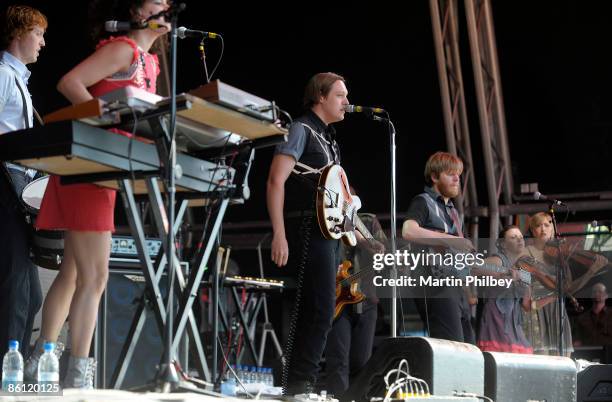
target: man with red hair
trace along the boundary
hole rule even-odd
[[[460,194],[460,176],[463,171],[463,162],[455,155],[445,152],[435,152],[428,160],[425,167],[424,177],[426,185],[423,193],[416,196],[411,202],[402,229],[403,239],[425,246],[440,246],[457,249],[459,251],[472,251],[474,247],[468,239],[463,238],[462,222],[452,200]],[[425,293],[415,296],[415,303],[430,337],[461,342],[475,343],[475,336],[470,320],[470,309],[466,295],[461,287],[440,287],[427,290],[421,289]]]
[[[0,360],[6,351],[8,340],[19,340],[22,355],[28,350],[34,318],[42,303],[42,296],[37,267],[29,261],[28,228],[18,198],[26,184],[30,181],[35,173],[20,166],[7,163],[0,165],[2,171],[0,175],[0,332]],[[30,73],[26,66],[37,61],[40,50],[45,45],[44,34],[47,27],[47,19],[41,12],[30,7],[13,5],[4,10],[0,19],[0,91],[0,134],[32,127],[34,110],[27,86]]]

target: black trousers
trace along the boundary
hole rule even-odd
[[[328,334],[332,327],[335,304],[335,279],[338,265],[340,261],[340,242],[336,240],[327,240],[323,236],[314,217],[286,219],[289,248],[289,266],[296,268],[298,289],[286,352],[289,359],[286,369],[286,385],[288,390],[299,392],[300,384],[307,383],[315,385]]]
[[[327,391],[337,398],[349,388],[349,380],[363,368],[371,356],[376,327],[377,313],[377,305],[365,302],[362,314],[357,314],[351,306],[347,306],[333,324],[332,329],[328,336],[325,353],[327,378],[326,383]]]
[[[29,260],[29,228],[24,218],[23,214],[15,204],[15,198],[9,191],[16,191],[19,195],[29,180],[23,172],[10,170],[11,177],[16,190],[11,188],[4,175],[0,175],[0,342],[0,360],[8,349],[8,340],[19,340],[22,355],[27,356],[32,331],[33,321],[42,304],[42,293],[38,273],[38,268]]]
[[[415,299],[415,303],[418,311],[430,337],[468,343],[475,344],[475,334],[471,322],[470,308],[463,290],[459,287],[444,289],[444,295],[449,297],[442,298],[439,293],[438,297],[420,298]]]

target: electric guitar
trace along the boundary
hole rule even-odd
[[[316,202],[317,218],[320,229],[323,235],[327,239],[342,239],[345,244],[349,246],[355,246],[357,243],[355,232],[356,228],[366,237],[362,230],[358,227],[358,221],[357,212],[361,207],[361,202],[359,197],[351,194],[346,173],[340,165],[333,164],[325,168],[321,174],[317,188]]]
[[[326,239],[341,239],[347,245],[353,247],[357,245],[357,238],[355,233],[357,229],[368,241],[374,241],[373,236],[358,216],[357,212],[361,207],[361,201],[359,197],[351,194],[346,173],[340,165],[335,164],[327,167],[322,171],[317,188],[316,203],[317,219],[321,232]],[[336,278],[336,304],[334,318],[338,317],[345,305],[358,303],[364,300],[365,296],[358,289],[358,280],[368,269],[350,275],[349,270],[352,265],[350,261],[344,261]]]
[[[359,291],[358,286],[358,277],[350,278],[358,274],[351,275],[348,270],[353,266],[350,260],[343,261],[336,277],[336,300],[334,316],[334,320],[337,319],[346,305],[361,303],[366,298],[364,294]]]
[[[366,297],[359,289],[359,281],[364,275],[375,271],[372,267],[363,267],[360,271],[351,274],[349,271],[352,266],[351,260],[344,260],[341,265],[336,276],[336,300],[334,318],[335,319],[339,316],[346,305],[361,303]],[[355,220],[356,228],[365,238],[371,242],[376,241],[368,229],[359,217],[355,214]]]

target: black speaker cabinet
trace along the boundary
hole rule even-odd
[[[384,397],[385,391],[384,376],[390,370],[398,367],[399,362],[403,359],[408,360],[410,374],[427,382],[433,395],[440,396],[452,396],[459,392],[466,392],[480,395],[484,395],[484,363],[482,354],[479,349],[472,345],[468,344],[423,337],[400,337],[386,339],[380,345],[366,365],[351,382],[352,384],[345,394],[339,397],[343,401],[369,401],[371,397]]]
[[[106,293],[106,315],[105,320],[106,331],[100,342],[104,341],[105,345],[98,345],[100,351],[104,346],[103,362],[98,361],[98,367],[103,369],[98,374],[98,387],[112,388],[111,382],[114,370],[118,366],[121,352],[129,331],[145,286],[144,278],[138,270],[119,270],[111,268]],[[147,384],[154,379],[163,351],[162,343],[163,337],[158,328],[151,308],[147,307],[147,317],[134,351],[123,382],[120,388],[127,389]],[[165,275],[159,286],[165,296]],[[101,305],[100,315],[105,313]]]
[[[484,352],[485,370],[485,395],[497,402],[521,402],[530,401],[563,402],[576,402],[576,365],[571,359],[564,357],[488,352]]]
[[[604,365],[592,365],[579,372],[577,377],[578,389],[578,402],[612,402],[612,364],[608,364]]]

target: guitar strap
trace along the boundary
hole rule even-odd
[[[450,234],[454,234],[459,237],[464,237],[463,235],[461,222],[456,208],[447,205],[448,214],[453,222],[452,226],[448,225],[444,212],[437,201],[428,193],[424,193],[420,195],[425,199],[430,211],[433,211],[443,226],[444,232]]]
[[[321,134],[305,123],[299,122],[301,124],[310,131],[311,134],[306,137],[306,149],[309,146],[311,138],[315,138],[326,156],[327,162],[324,166],[318,169],[312,167],[304,163],[297,161],[292,171],[292,175],[314,190],[318,190],[318,181],[324,169],[337,162],[336,151],[333,151],[334,155],[334,159],[331,159],[331,157],[328,145],[334,150],[336,145],[335,142],[330,142]]]
[[[326,165],[318,169],[312,167],[298,161],[292,171],[295,175],[300,176],[312,174],[320,175],[324,169],[332,164],[337,162],[337,154],[335,141],[331,142],[322,134],[318,132],[308,125],[304,123],[300,122],[305,128],[309,130],[311,135],[307,137],[309,141],[312,138],[316,139],[326,156],[327,161]]]

